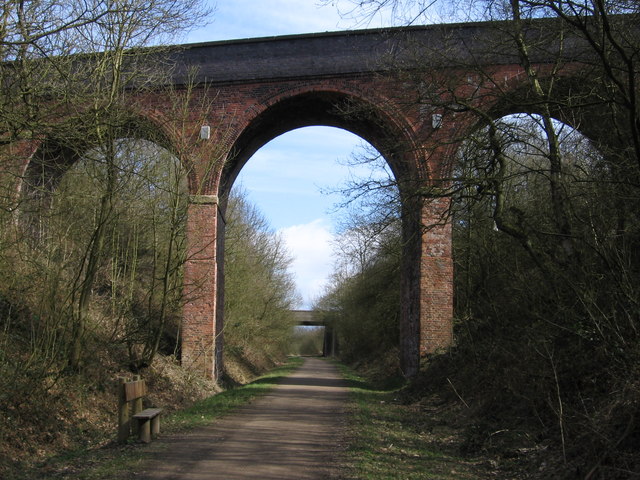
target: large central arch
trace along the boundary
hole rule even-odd
[[[415,179],[421,177],[419,151],[411,137],[407,135],[411,128],[402,119],[349,91],[327,90],[321,86],[309,86],[292,92],[286,92],[268,100],[250,121],[232,146],[220,178],[219,189],[220,207],[223,219],[226,208],[226,200],[235,179],[244,165],[257,150],[277,136],[298,128],[310,126],[326,126],[342,128],[361,137],[375,147],[384,156],[397,179],[401,196],[407,199],[407,206],[414,195]],[[408,214],[413,210],[408,207],[403,218],[404,243],[403,288],[406,307],[419,304],[420,285],[413,284],[421,277],[414,272],[416,265],[420,265],[420,217]],[[401,364],[404,371],[414,371],[420,353],[419,328],[415,324],[420,322],[419,312],[405,307],[400,326],[402,342]],[[437,339],[430,339],[432,345],[445,346],[451,341],[450,322],[452,311],[448,311],[439,319],[444,335]],[[217,318],[223,318],[223,275],[218,275],[218,285]],[[216,237],[220,243],[224,238],[224,220],[217,224]],[[216,335],[218,341],[216,363],[221,363],[222,335]],[[220,245],[218,249],[218,269],[222,273],[224,248]],[[444,262],[450,264],[450,254]]]

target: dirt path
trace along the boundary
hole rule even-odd
[[[308,358],[303,366],[284,380],[270,393],[210,426],[191,433],[167,439],[168,445],[138,478],[147,480],[262,479],[284,480],[323,479],[332,478],[336,476],[335,458],[340,437],[347,395],[347,390],[335,367],[328,362],[315,358]]]

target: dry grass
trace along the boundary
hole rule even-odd
[[[96,450],[110,444],[115,438],[117,423],[117,408],[116,385],[120,376],[131,376],[130,372],[116,367],[115,362],[103,359],[103,368],[86,370],[82,373],[64,376],[51,388],[34,395],[30,392],[14,392],[14,398],[23,400],[21,404],[14,404],[1,413],[5,420],[0,428],[0,478],[24,478],[21,472],[32,469],[35,465],[42,465],[45,471],[47,459],[67,452]],[[148,404],[161,406],[168,412],[184,408],[221,390],[218,386],[182,369],[173,357],[159,356],[152,366],[141,374],[149,386]]]

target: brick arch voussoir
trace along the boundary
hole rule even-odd
[[[396,138],[395,144],[402,145],[403,154],[401,160],[393,158],[399,156],[397,151],[385,150],[380,138],[373,138],[357,128],[349,128],[348,121],[340,126],[363,138],[379,149],[390,165],[395,174],[417,177],[422,176],[419,172],[422,166],[418,153],[419,149],[418,134],[409,117],[389,98],[381,95],[372,88],[362,88],[362,83],[356,83],[347,80],[334,84],[329,84],[325,82],[309,83],[302,85],[286,86],[271,94],[245,109],[242,116],[243,120],[241,128],[237,128],[231,152],[237,151],[237,145],[244,134],[262,117],[269,114],[271,110],[287,102],[304,96],[323,95],[332,95],[353,103],[374,113],[369,120],[373,121],[377,120],[387,136]],[[224,167],[217,172],[218,176],[216,183],[223,186],[229,183],[225,177],[227,172]],[[400,167],[400,162],[405,163]]]
[[[475,131],[488,123],[488,120],[496,120],[506,116],[517,114],[535,114],[542,115],[548,112],[552,118],[568,125],[596,143],[601,141],[601,131],[602,109],[594,106],[602,103],[602,96],[595,84],[590,72],[584,74],[577,65],[569,65],[563,73],[555,75],[548,72],[539,78],[542,83],[553,81],[552,95],[548,98],[537,99],[533,93],[530,83],[524,77],[510,84],[508,90],[502,94],[501,98],[495,99],[484,111],[484,116],[478,116],[478,120],[471,130]],[[589,125],[598,126],[594,129],[590,129]]]
[[[20,143],[13,149],[19,152],[19,156],[21,172],[19,185],[17,187],[18,194],[23,193],[30,182],[47,184],[49,189],[53,189],[66,170],[81,157],[82,153],[96,146],[98,142],[80,122],[77,126],[78,133],[73,140],[65,136],[65,132],[69,130],[69,125],[61,132],[55,130],[38,138]],[[160,112],[129,108],[125,113],[127,121],[122,124],[118,131],[123,137],[147,140],[165,149],[176,156],[187,172],[189,185],[193,182],[193,171],[191,158],[183,153],[188,150],[188,140],[183,138],[176,129],[172,128],[172,123]],[[39,180],[34,179],[35,174],[41,176]],[[32,169],[41,173],[31,172]],[[48,168],[42,167],[48,164]]]
[[[329,87],[325,84],[321,83],[304,87],[298,87],[286,93],[290,96],[325,92],[340,95],[349,100],[366,108],[371,108],[375,113],[388,127],[388,131],[402,136],[404,140],[413,147],[417,146],[416,136],[417,132],[410,118],[390,97],[380,94],[386,90],[382,88],[374,88],[375,82],[371,83],[367,88],[363,88],[363,82],[351,82],[347,80],[337,86],[333,85]],[[273,97],[268,102],[272,105],[282,100],[283,96]]]
[[[131,111],[132,118],[137,119],[141,128],[145,131],[146,135],[142,135],[140,138],[154,143],[165,149],[176,156],[187,176],[188,188],[190,192],[195,191],[198,181],[196,173],[195,163],[192,152],[193,138],[187,138],[182,130],[178,128],[173,120],[168,117],[165,113],[157,109],[152,110],[141,108],[133,108]]]

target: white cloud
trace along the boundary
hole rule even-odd
[[[309,223],[291,226],[279,230],[294,260],[291,269],[295,275],[298,291],[303,297],[303,303],[302,307],[306,308],[310,307],[313,300],[321,294],[329,276],[332,271],[333,261],[331,244],[334,237],[324,219],[318,219]]]

